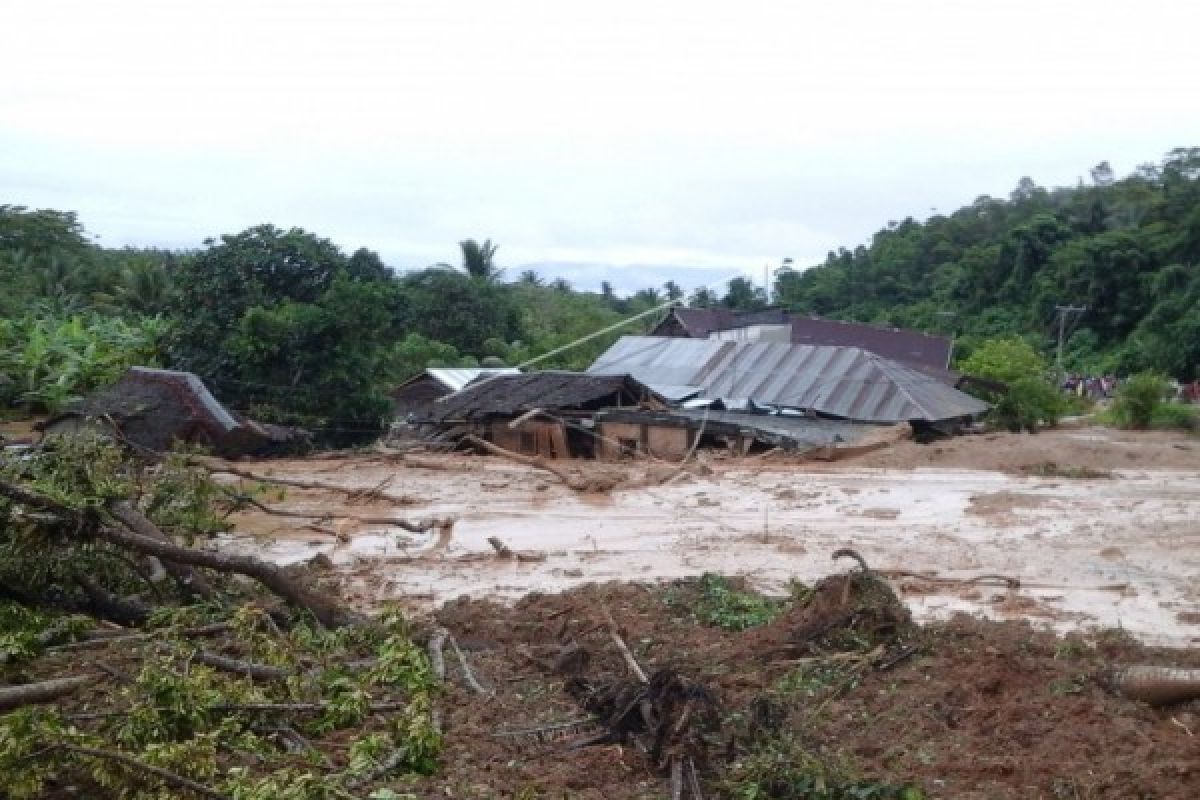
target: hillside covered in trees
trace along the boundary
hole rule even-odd
[[[0,205],[0,411],[54,413],[79,396],[113,381],[132,363],[194,370],[233,408],[267,420],[296,423],[335,434],[370,435],[385,423],[389,406],[386,390],[427,366],[521,364],[536,358],[541,367],[583,368],[621,334],[643,332],[656,321],[653,314],[560,353],[562,346],[669,301],[743,309],[763,308],[768,298],[749,278],[734,278],[722,294],[703,287],[688,293],[673,282],[620,298],[606,283],[599,292],[576,291],[564,280],[502,270],[492,241],[463,240],[460,264],[397,272],[366,247],[349,254],[313,232],[262,225],[211,240],[196,251],[103,248],[92,242],[75,213]],[[960,335],[958,355],[966,357],[983,338],[1021,336],[1044,354],[1051,348],[1055,304],[1087,305],[1087,313],[1072,317],[1067,366],[1092,372],[1158,370],[1182,379],[1195,377],[1200,361],[1200,148],[1173,150],[1164,160],[1118,180],[1103,163],[1092,170],[1091,184],[1049,191],[1024,178],[1008,200],[985,197],[949,215],[889,224],[866,246],[830,253],[826,263],[803,271],[786,269],[776,273],[775,301],[796,311]]]
[[[1020,335],[1047,349],[1056,331],[1055,305],[1087,306],[1087,312],[1072,319],[1066,366],[1091,372],[1129,373],[1152,368],[1184,380],[1196,377],[1200,368],[1200,147],[1172,150],[1160,163],[1144,165],[1120,179],[1105,162],[1091,169],[1089,183],[1047,190],[1024,177],[1006,200],[985,196],[948,215],[936,215],[923,222],[910,218],[891,223],[874,235],[869,245],[830,252],[824,264],[802,271],[783,270],[776,275],[775,300],[791,308],[824,316],[960,334],[964,351],[985,336]]]

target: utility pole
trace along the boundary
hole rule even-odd
[[[935,311],[935,316],[947,319],[950,330],[950,346],[948,350],[945,367],[946,370],[950,370],[955,347],[955,340],[956,336],[954,319],[959,315],[954,311],[943,311]]]
[[[1061,385],[1064,377],[1063,364],[1063,356],[1066,318],[1069,314],[1076,313],[1082,313],[1088,310],[1085,306],[1068,306],[1056,305],[1055,309],[1058,314],[1058,337],[1056,363],[1057,382]]]

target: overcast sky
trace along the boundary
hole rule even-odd
[[[606,278],[627,289],[675,277],[690,287],[792,257],[802,266],[820,261],[828,250],[862,243],[888,220],[952,210],[982,194],[1005,195],[1024,174],[1044,185],[1072,184],[1103,159],[1121,175],[1177,146],[1200,145],[1198,2],[1015,1],[653,2],[366,0],[0,2],[0,202],[77,211],[102,244],[196,247],[206,238],[264,222],[310,229],[350,250],[367,245],[399,269],[457,260],[457,241],[467,236],[499,242],[498,261],[513,270],[535,263],[584,287]]]

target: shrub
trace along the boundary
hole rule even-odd
[[[1168,382],[1164,376],[1153,372],[1143,372],[1132,376],[1119,387],[1113,406],[1113,417],[1119,426],[1138,429],[1150,428],[1157,414],[1163,414],[1160,410],[1165,404],[1165,399],[1168,389]]]
[[[1154,410],[1151,420],[1151,427],[1158,429],[1179,429],[1191,431],[1200,431],[1200,407],[1184,405],[1179,403],[1164,402]]]
[[[990,419],[997,426],[1015,432],[1026,430],[1034,433],[1042,426],[1053,427],[1065,411],[1065,401],[1062,395],[1047,382],[1035,377],[1026,377],[1009,384],[1007,391],[995,400]]]
[[[960,370],[965,374],[1002,383],[1008,387],[1004,392],[979,391],[980,398],[994,405],[988,419],[996,426],[1015,432],[1026,430],[1033,432],[1044,426],[1054,426],[1067,409],[1065,397],[1047,380],[1047,363],[1028,342],[1018,338],[990,339],[984,342],[959,364]]]

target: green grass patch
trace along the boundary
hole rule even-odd
[[[678,582],[669,590],[666,600],[669,606],[676,611],[684,611],[701,624],[733,631],[740,631],[768,624],[782,614],[792,603],[792,598],[772,598],[741,588],[727,577],[711,573],[705,573],[697,579],[689,579]]]

